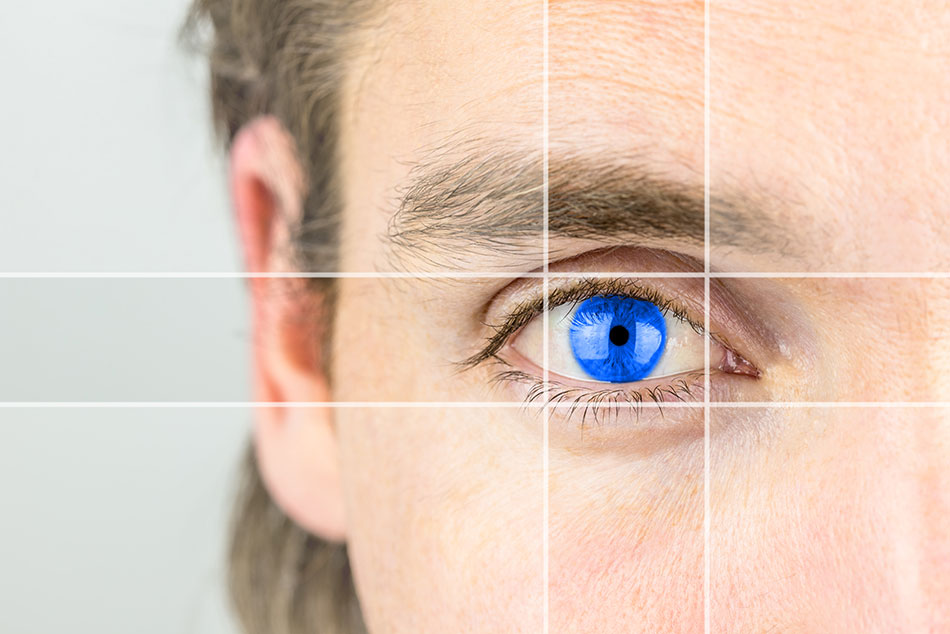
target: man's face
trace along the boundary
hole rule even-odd
[[[335,411],[347,508],[347,539],[364,612],[372,632],[540,632],[546,620],[551,632],[700,632],[704,626],[704,583],[713,632],[950,632],[950,411],[921,403],[950,402],[950,278],[844,274],[930,272],[950,270],[950,134],[950,11],[939,2],[836,3],[712,2],[709,8],[709,92],[704,91],[704,6],[697,2],[550,2],[546,92],[542,2],[516,3],[394,3],[351,68],[344,99],[342,272],[410,274],[341,279],[334,328],[332,390],[338,401],[420,403],[417,407],[346,407]],[[559,307],[582,303],[589,296],[634,296],[667,309],[667,373],[636,381],[606,382],[577,374]],[[704,306],[705,247],[710,271],[718,275],[709,281],[709,420],[704,406]],[[704,224],[703,187],[708,167],[709,225]]]

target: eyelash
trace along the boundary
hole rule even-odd
[[[526,383],[530,386],[525,402],[529,404],[544,400],[545,405],[572,403],[571,407],[566,408],[569,418],[579,414],[583,423],[591,416],[596,422],[619,413],[621,408],[609,405],[636,405],[648,400],[660,403],[668,396],[684,401],[685,397],[692,396],[693,385],[700,385],[704,372],[694,372],[676,378],[668,384],[647,388],[615,388],[599,390],[564,385],[549,380],[547,384],[540,378],[513,368],[499,354],[510,339],[542,312],[570,303],[574,307],[594,296],[622,296],[652,302],[664,316],[670,314],[690,325],[697,334],[704,335],[703,326],[690,319],[686,311],[676,302],[668,299],[652,288],[643,286],[639,281],[617,279],[611,280],[583,278],[567,287],[551,289],[546,301],[541,297],[521,303],[512,310],[503,322],[497,325],[485,324],[494,331],[481,350],[459,364],[465,370],[491,362],[504,367],[491,379],[494,384],[514,382]],[[634,412],[639,416],[639,408],[633,407]]]

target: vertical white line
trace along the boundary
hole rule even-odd
[[[549,270],[549,244],[549,0],[543,0],[543,47],[542,92],[542,172],[543,260],[542,264],[543,278],[543,335],[542,380],[546,391],[549,381]],[[542,451],[543,475],[543,535],[542,539],[543,557],[543,607],[542,628],[543,634],[549,634],[549,568],[550,498],[550,451],[549,444],[550,416],[551,410],[547,405],[543,408]]]
[[[704,94],[703,98],[704,140],[704,423],[703,480],[704,484],[703,553],[703,596],[704,634],[711,634],[710,608],[711,604],[710,555],[710,532],[711,520],[710,487],[710,422],[711,417],[710,398],[710,254],[710,125],[711,121],[710,100],[710,13],[709,0],[704,0]]]

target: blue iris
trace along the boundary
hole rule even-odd
[[[666,338],[666,322],[659,308],[654,303],[621,296],[595,296],[581,303],[577,309],[570,325],[570,342],[575,358],[586,373],[595,380],[609,382],[629,382],[641,379],[648,375],[658,362],[664,349]]]

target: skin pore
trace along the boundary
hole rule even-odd
[[[451,271],[472,278],[340,278],[332,305],[323,297],[304,302],[301,282],[254,280],[257,399],[266,401],[410,404],[398,407],[283,408],[260,411],[256,439],[262,473],[274,498],[293,519],[319,536],[346,541],[369,632],[540,632],[546,617],[551,632],[703,632],[704,437],[702,376],[674,400],[699,407],[584,409],[593,397],[578,396],[578,411],[553,410],[548,437],[548,588],[544,588],[544,419],[537,407],[521,405],[540,369],[505,346],[485,362],[462,368],[516,308],[541,296],[544,255],[542,212],[543,19],[541,2],[473,3],[392,3],[350,66],[341,104],[342,272]],[[782,277],[782,271],[930,271],[947,269],[949,179],[950,19],[939,3],[894,1],[874,4],[716,2],[711,5],[711,269],[718,272],[773,272],[776,277],[714,279],[710,295],[710,336],[757,371],[712,370],[710,400],[765,403],[755,407],[713,407],[710,422],[710,622],[715,632],[933,632],[950,630],[950,468],[950,412],[938,407],[892,407],[873,403],[950,401],[950,281],[943,279]],[[590,230],[551,232],[549,269],[563,280],[631,279],[703,324],[703,281],[661,274],[703,271],[704,243],[692,232],[704,170],[702,2],[550,2],[548,107],[552,208],[565,201]],[[241,131],[232,149],[232,189],[250,271],[290,272],[288,224],[299,218],[304,179],[280,124],[264,117]],[[414,240],[394,240],[416,202],[438,185],[455,196],[439,198],[445,240],[427,244],[424,214]],[[675,220],[627,229],[606,211],[618,200]],[[522,230],[501,240],[483,220],[519,207]],[[572,188],[602,192],[614,186],[612,197],[571,197]],[[812,407],[768,407],[767,403],[824,402]],[[514,368],[529,381],[498,377]]]

